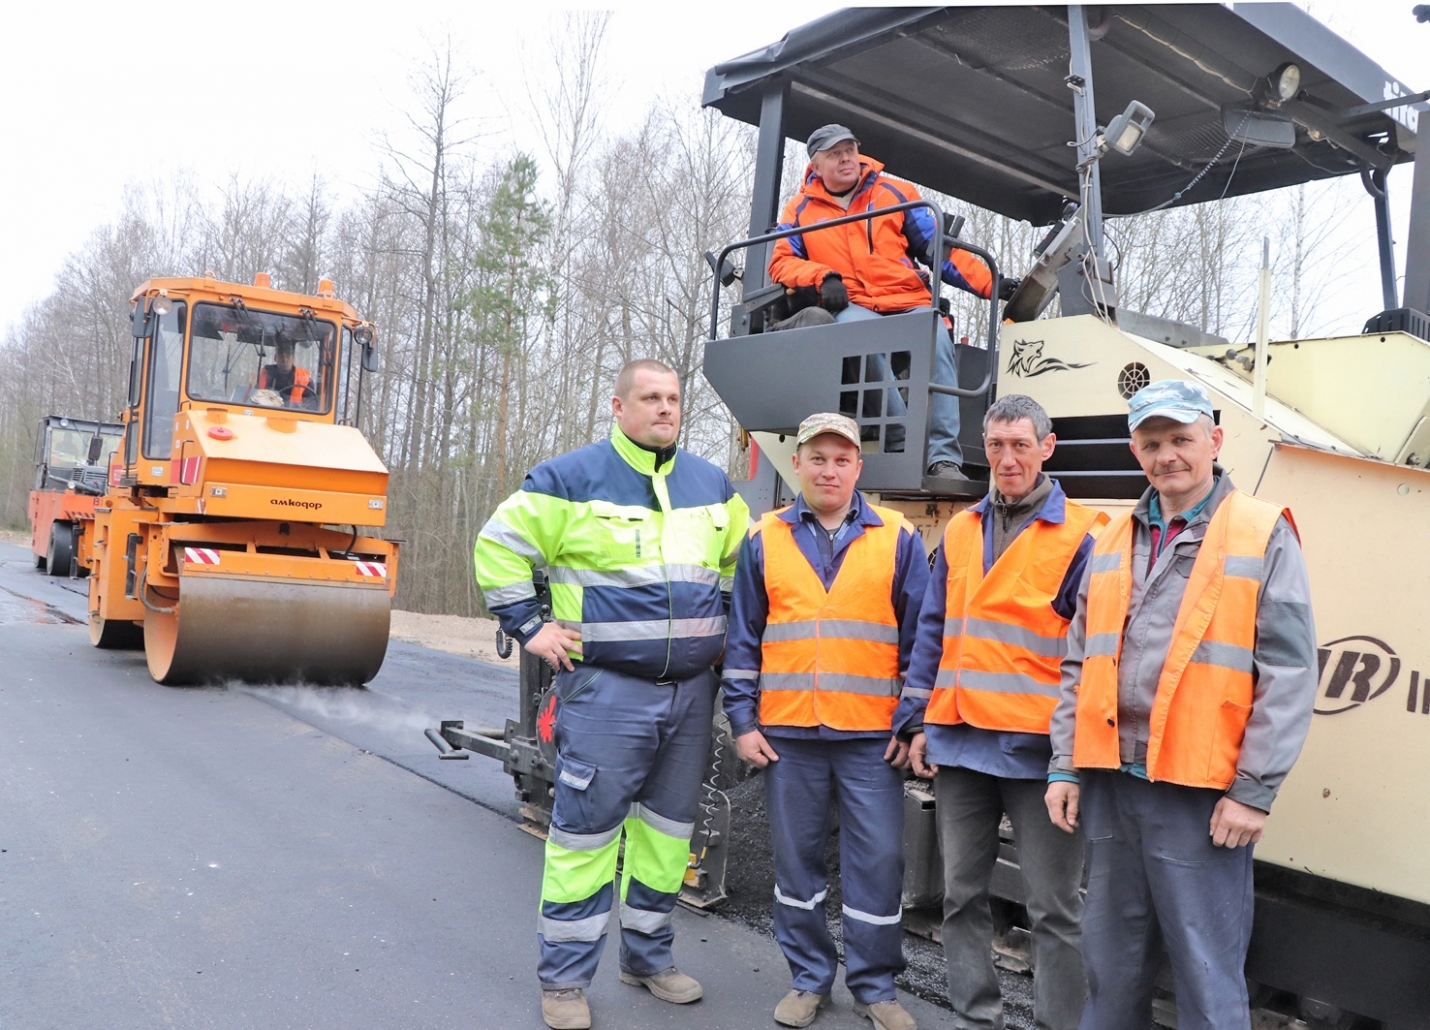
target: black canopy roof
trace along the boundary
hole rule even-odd
[[[1066,6],[1030,7],[880,8],[842,10],[793,30],[777,43],[716,66],[707,73],[703,103],[737,119],[758,125],[762,93],[781,82],[789,87],[784,109],[786,135],[801,140],[822,123],[841,122],[858,134],[864,152],[889,163],[893,173],[1014,218],[1048,223],[1077,191],[1072,93],[1065,81],[1070,65]],[[1134,98],[1151,107],[1157,116],[1141,148],[1130,158],[1111,153],[1101,164],[1104,210],[1110,214],[1134,213],[1165,203],[1220,153],[1217,163],[1178,203],[1194,203],[1388,166],[1412,159],[1416,108],[1356,113],[1353,108],[1416,92],[1291,3],[1258,4],[1113,5],[1086,8],[1091,26],[1095,100],[1099,124],[1106,124]],[[1297,123],[1294,148],[1229,144],[1222,107],[1263,103],[1270,75],[1286,61],[1300,66],[1302,95],[1278,109]]]

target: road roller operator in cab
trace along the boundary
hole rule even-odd
[[[675,373],[657,360],[628,362],[616,379],[611,438],[543,462],[529,472],[521,489],[498,507],[475,541],[475,572],[490,611],[529,652],[556,668],[556,782],[537,923],[542,1017],[553,1030],[580,1030],[591,1025],[585,991],[595,975],[613,906],[617,857],[625,840],[619,911],[621,982],[645,987],[662,1000],[684,1005],[703,996],[700,983],[674,966],[672,913],[683,881],[707,758],[717,681],[712,668],[724,649],[729,594],[749,511],[722,470],[679,447],[681,389]],[[544,568],[551,588],[552,621],[543,621],[531,577],[536,568]]]
[[[1194,381],[1162,380],[1143,388],[1129,400],[1131,446],[1151,485],[1132,511],[1116,517],[1098,537],[1070,626],[1059,700],[1051,722],[1052,757],[1045,800],[1053,823],[1070,834],[1081,824],[1090,845],[1090,869],[1081,940],[1090,994],[1080,1025],[1097,1030],[1144,1030],[1151,1023],[1154,980],[1163,944],[1171,960],[1180,1030],[1244,1030],[1251,1024],[1244,971],[1253,915],[1252,854],[1278,789],[1298,756],[1310,723],[1319,676],[1307,571],[1290,511],[1236,489],[1216,461],[1223,438],[1206,391]]]
[[[291,338],[279,334],[275,341],[274,362],[261,367],[255,389],[261,390],[265,389],[274,391],[288,407],[297,407],[317,396],[311,384],[312,378],[309,370],[295,364],[295,345]]]
[[[903,969],[901,905],[903,870],[903,762],[908,745],[891,740],[891,723],[914,639],[918,611],[928,578],[927,558],[917,531],[896,511],[872,505],[854,488],[862,466],[859,427],[844,415],[826,413],[810,415],[799,427],[793,465],[801,492],[792,506],[765,515],[751,531],[739,558],[723,672],[724,702],[740,758],[763,769],[775,864],[774,932],[792,972],[793,988],[773,1010],[777,1024],[806,1027],[829,1000],[838,962],[824,912],[829,879],[825,859],[832,807],[838,805],[846,984],[855,999],[855,1012],[870,1019],[878,1030],[913,1030],[914,1021],[897,999],[894,978]]]
[[[955,516],[945,528],[920,615],[918,636],[894,726],[898,735],[911,737],[910,760],[916,775],[935,780],[937,822],[945,888],[942,941],[947,960],[949,999],[961,1027],[994,1030],[1003,1026],[1003,1006],[992,954],[994,931],[989,898],[1000,847],[999,825],[1006,811],[1014,831],[1030,926],[1034,969],[1034,1018],[1042,1030],[1076,1030],[1087,994],[1079,946],[1084,842],[1080,833],[1062,834],[1049,822],[1043,800],[1050,757],[1049,722],[1059,694],[1061,661],[1080,583],[1106,515],[1067,499],[1060,485],[1041,471],[1057,444],[1048,414],[1034,399],[1017,394],[1000,397],[986,412],[982,434],[993,484],[986,498]]]

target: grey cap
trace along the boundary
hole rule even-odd
[[[1128,425],[1130,431],[1151,417],[1165,417],[1184,424],[1194,423],[1200,416],[1214,417],[1211,402],[1204,387],[1197,383],[1189,381],[1168,379],[1155,382],[1141,389],[1129,399]]]
[[[841,414],[833,413],[816,413],[806,418],[799,426],[797,436],[797,446],[803,445],[819,435],[831,433],[838,435],[852,443],[856,446],[860,446],[860,433],[858,425],[851,419]]]
[[[816,153],[828,149],[841,142],[849,140],[859,144],[857,139],[850,129],[840,124],[827,124],[815,130],[808,139],[807,144],[808,156],[812,158]]]

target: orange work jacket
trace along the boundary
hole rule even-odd
[[[295,366],[293,384],[289,391],[289,400],[291,404],[296,405],[301,403],[305,392],[304,388],[309,386],[311,382],[311,376],[307,369],[300,366]],[[268,365],[260,368],[257,387],[261,389],[268,387]]]
[[[899,534],[907,524],[899,512],[870,505],[885,524],[867,527],[848,547],[836,578],[828,591],[794,540],[795,527],[769,512],[761,520],[768,615],[761,646],[760,722],[767,726],[824,726],[847,731],[890,730],[902,685],[899,666],[899,629],[892,598]]]
[[[819,287],[829,270],[840,273],[851,303],[883,314],[896,313],[932,304],[929,284],[909,254],[913,240],[929,240],[934,232],[934,220],[928,208],[916,208],[778,240],[773,248],[769,269],[770,279],[789,287]],[[808,226],[853,214],[876,211],[921,198],[914,185],[884,174],[882,163],[861,154],[861,173],[847,210],[826,190],[821,179],[808,166],[801,190],[786,203],[779,224],[780,229]],[[942,257],[976,295],[987,298],[993,286],[989,267],[968,252],[953,248]],[[927,255],[920,250],[920,261]]]
[[[982,729],[1046,734],[1059,695],[1061,658],[1065,655],[1068,623],[1052,606],[1083,539],[1108,524],[1107,514],[1067,501],[1065,521],[1059,525],[1036,519],[1018,535],[985,575],[982,515],[968,509],[956,515],[946,527],[942,545],[948,570],[943,650],[934,689],[924,717],[926,723],[951,725],[966,722]]]
[[[1240,748],[1253,703],[1253,659],[1262,561],[1277,520],[1284,516],[1295,530],[1289,511],[1238,490],[1228,495],[1213,515],[1190,574],[1150,714],[1146,767],[1149,780],[1225,790],[1234,781]],[[1076,706],[1073,764],[1080,768],[1118,768],[1121,764],[1118,729],[1118,661],[1130,604],[1133,569],[1133,525],[1131,512],[1115,519],[1095,544],[1089,578],[1086,648]]]

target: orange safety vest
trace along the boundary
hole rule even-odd
[[[1060,692],[1060,662],[1065,653],[1068,622],[1051,606],[1084,539],[1109,522],[1105,513],[1068,501],[1064,523],[1053,524],[1037,519],[1015,538],[985,576],[983,566],[984,545],[982,515],[966,509],[946,526],[942,546],[948,568],[943,650],[934,690],[925,713],[924,722],[949,725],[966,722],[982,729],[1046,734]]]
[[[304,394],[303,388],[310,386],[311,376],[307,369],[295,365],[293,386],[289,390],[291,404],[300,404]],[[268,372],[268,366],[262,366],[259,373],[258,388],[267,388]]]
[[[828,591],[793,538],[796,528],[770,512],[758,524],[764,543],[764,580],[769,610],[761,645],[760,720],[765,726],[824,726],[847,731],[889,731],[902,686],[899,665],[899,628],[892,598],[899,534],[908,524],[898,512],[870,505],[885,524],[864,527],[863,534],[850,543],[832,587]]]
[[[1284,516],[1295,530],[1290,511],[1236,490],[1223,501],[1213,515],[1190,574],[1151,711],[1146,766],[1149,780],[1225,790],[1234,781],[1240,748],[1253,703],[1253,663],[1258,598],[1265,550],[1278,519]],[[1076,707],[1073,764],[1080,768],[1118,768],[1121,764],[1118,728],[1118,665],[1132,589],[1133,517],[1127,512],[1114,520],[1095,545],[1088,587],[1086,646]]]

